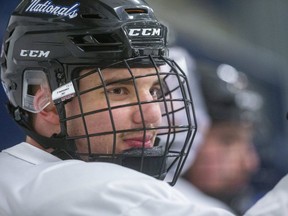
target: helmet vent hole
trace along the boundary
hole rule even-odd
[[[117,41],[109,34],[97,34],[95,35],[82,35],[71,37],[71,38],[75,45],[76,44],[85,44],[94,45],[92,44],[98,45],[107,43],[112,44],[117,43]]]
[[[82,18],[87,19],[103,19],[104,17],[99,14],[82,14],[82,16],[81,14]]]
[[[148,12],[148,10],[143,8],[128,8],[130,9],[125,9],[126,13],[131,14],[138,14],[143,13],[147,14]]]
[[[121,47],[122,43],[115,38],[114,39],[113,35],[107,34],[97,34],[93,35],[84,35],[70,36],[70,39],[74,45],[75,44],[78,48],[87,52],[92,51],[109,51],[117,49],[119,50]]]
[[[111,35],[105,34],[97,34],[99,35],[94,35],[94,37],[100,44],[109,43],[114,44],[112,43],[117,43],[117,42]]]
[[[7,53],[10,45],[10,42],[7,42],[4,47],[4,52]]]

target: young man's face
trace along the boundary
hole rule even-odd
[[[154,68],[135,68],[131,70],[134,77],[143,76],[134,80],[130,79],[126,81],[122,79],[132,78],[128,70],[124,69],[104,69],[101,76],[96,72],[80,80],[79,85],[80,91],[83,93],[80,98],[82,107],[79,105],[79,101],[77,97],[67,104],[66,113],[68,118],[76,115],[78,117],[67,122],[68,133],[70,137],[77,136],[83,136],[82,140],[77,138],[76,142],[79,153],[102,153],[106,154],[113,153],[113,148],[116,154],[129,149],[142,147],[149,148],[153,147],[155,139],[157,133],[155,128],[161,124],[161,110],[159,102],[155,102],[160,91],[160,86],[158,77],[156,76]],[[141,109],[137,103],[138,99],[143,102],[144,101],[153,103],[142,104]],[[88,139],[84,137],[85,133],[94,134]],[[106,85],[106,91],[102,86],[102,80]],[[81,110],[88,115],[80,116]],[[154,76],[144,76],[143,75],[154,73]],[[119,107],[126,104],[133,104],[126,107]],[[125,132],[125,130],[138,129],[138,130]],[[81,75],[85,74],[89,71],[82,71]],[[108,106],[112,107],[111,111],[107,110]],[[143,131],[144,127],[151,129]],[[112,134],[113,131],[121,131],[116,133]],[[90,142],[90,150],[87,144]],[[138,94],[136,94],[135,85],[137,90]],[[123,81],[117,82],[119,80]]]
[[[197,158],[194,163],[190,172],[194,184],[206,193],[215,195],[232,194],[245,187],[248,183],[252,173],[256,171],[259,162],[257,153],[252,144],[252,128],[240,124],[230,123],[214,124],[208,132],[206,138],[197,155]]]

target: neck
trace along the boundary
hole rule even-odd
[[[52,148],[46,149],[38,143],[33,139],[31,137],[27,136],[26,138],[26,142],[40,149],[49,153],[50,153],[54,150]]]

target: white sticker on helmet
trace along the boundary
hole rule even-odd
[[[75,96],[75,89],[73,84],[72,81],[60,87],[53,91],[52,95],[52,99],[55,104],[57,104],[61,102],[65,101]]]

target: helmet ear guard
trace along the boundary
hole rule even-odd
[[[26,70],[24,73],[23,82],[22,105],[23,109],[29,112],[34,113],[38,113],[48,106],[51,102],[50,97],[50,90],[47,79],[46,75],[43,71],[35,70]]]

